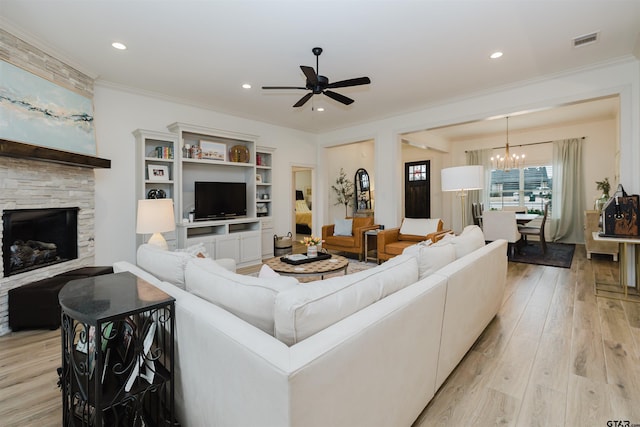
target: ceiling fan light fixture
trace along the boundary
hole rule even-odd
[[[311,50],[316,57],[316,70],[308,66],[301,65],[300,68],[304,75],[306,80],[304,87],[300,86],[262,86],[262,89],[274,89],[278,90],[287,89],[307,90],[308,92],[292,106],[295,108],[301,107],[315,95],[323,94],[336,101],[346,105],[352,104],[354,100],[329,89],[333,89],[370,84],[371,80],[367,77],[361,77],[332,82],[325,76],[319,74],[319,56],[322,52],[322,48],[316,47]]]
[[[325,108],[323,107],[317,107],[315,110],[319,112],[324,112],[325,110]]]

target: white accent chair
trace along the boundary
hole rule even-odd
[[[512,257],[514,255],[516,247],[521,241],[522,237],[518,229],[518,228],[514,211],[502,210],[485,210],[483,213],[483,231],[486,241],[494,241],[499,239],[503,239],[507,241],[509,245],[509,250]]]

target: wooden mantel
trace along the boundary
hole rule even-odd
[[[111,160],[48,148],[39,146],[0,139],[0,156],[37,160],[57,163],[88,168],[111,168]]]

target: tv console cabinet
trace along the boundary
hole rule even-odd
[[[224,220],[201,221],[179,224],[177,228],[178,246],[183,247],[203,243],[211,258],[233,258],[239,267],[251,265],[259,263],[262,258],[262,245],[261,220],[257,218],[252,219],[246,218]]]

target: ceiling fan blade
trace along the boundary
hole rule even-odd
[[[286,89],[300,89],[304,90],[308,88],[304,87],[283,86],[262,86],[262,89],[275,89],[279,90]]]
[[[331,91],[327,90],[323,92],[323,93],[333,99],[346,105],[349,105],[354,102],[354,100],[338,93]]]
[[[367,77],[361,77],[357,78],[349,79],[328,84],[326,88],[338,88],[370,84],[371,80]]]
[[[306,78],[310,84],[314,86],[318,84],[318,80],[317,75],[314,69],[311,67],[301,65],[300,67],[304,74],[305,74]]]
[[[294,107],[300,107],[304,105],[313,95],[313,92],[310,92],[301,98],[297,103],[292,106]]]

